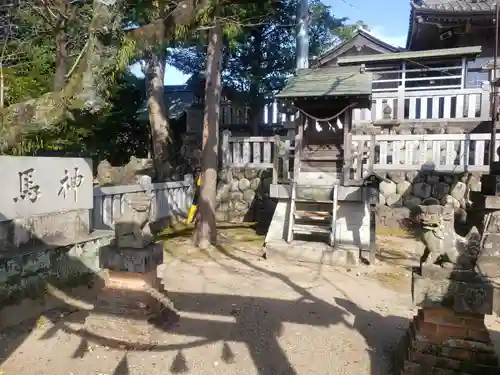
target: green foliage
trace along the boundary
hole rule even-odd
[[[101,90],[109,104],[95,113],[90,113],[73,102],[67,116],[57,120],[57,126],[45,127],[45,130],[31,131],[6,153],[16,155],[45,155],[50,154],[65,155],[100,156],[115,159],[128,159],[131,154],[145,155],[148,147],[148,128],[137,120],[137,113],[145,98],[143,82],[124,72],[135,55],[136,45],[135,40],[123,38],[120,22],[115,32],[116,25],[110,25],[111,32],[107,35],[99,34],[100,43],[93,57],[89,60],[81,54],[89,48],[91,37],[88,33],[93,11],[91,4],[84,4],[77,9],[79,18],[66,28],[68,55],[66,61],[68,68],[74,66],[70,79],[71,85],[77,86],[81,84],[76,78],[80,67],[89,71],[100,66],[98,74],[102,77],[97,87],[91,82],[93,91]],[[8,88],[5,100],[5,105],[20,103],[32,98],[36,99],[52,91],[55,68],[55,53],[54,26],[45,18],[29,7],[24,8],[20,7],[14,13],[16,22],[22,25],[4,46],[3,72],[5,84]],[[61,95],[59,101],[68,99]],[[38,0],[34,0],[36,4],[42,4]],[[73,95],[69,86],[69,95]]]
[[[350,25],[345,25],[337,28],[333,30],[333,35],[339,39],[339,41],[342,41],[351,39],[354,35],[356,31],[360,29],[369,30],[368,25],[366,25],[363,21],[359,21],[354,24]]]
[[[30,134],[24,137],[22,141],[9,151],[9,154],[34,156],[41,155],[79,156],[94,157],[100,160],[107,159],[113,163],[128,162],[131,155],[143,156],[147,154],[149,139],[147,124],[138,120],[137,115],[145,99],[144,82],[129,73],[123,73],[118,76],[116,83],[109,91],[111,100],[110,105],[106,111],[96,114],[76,112],[73,119],[68,119],[55,128],[48,131],[43,131]]]
[[[224,7],[224,13],[220,17],[223,23],[225,39],[225,52],[222,75],[226,92],[233,101],[261,108],[278,91],[282,88],[287,78],[294,73],[296,64],[296,0],[283,0],[281,1],[271,1],[251,2],[236,6]],[[344,25],[348,18],[338,18],[332,14],[331,7],[318,0],[311,0],[310,5],[311,23],[309,29],[309,52],[311,57],[317,56],[345,38],[336,31],[353,27]],[[184,73],[191,74],[205,71],[206,42],[202,33],[197,33],[198,43],[191,39],[184,46],[178,45],[171,49],[167,62]]]

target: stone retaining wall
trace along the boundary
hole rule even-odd
[[[219,179],[217,187],[217,206],[216,219],[220,222],[241,222],[245,221],[250,222],[270,222],[276,205],[276,203],[269,198],[269,189],[272,182],[272,171],[263,169],[251,168],[232,168],[225,168],[219,171]]]
[[[384,181],[380,183],[379,203],[377,207],[377,224],[388,226],[401,226],[405,220],[412,217],[412,212],[419,204],[440,204],[444,206],[451,206],[455,208],[455,213],[459,221],[466,221],[466,211],[469,206],[469,191],[481,191],[480,174],[461,173],[461,174],[440,173],[432,171],[416,171],[414,172],[390,172],[383,175],[390,181]]]
[[[114,235],[112,231],[100,231],[89,234],[89,210],[76,210],[59,213],[54,213],[22,219],[17,219],[0,223],[0,310],[6,306],[19,303],[25,298],[42,298],[48,286],[59,288],[81,284],[93,276],[99,269],[99,251],[101,247],[110,243]]]
[[[441,173],[433,171],[416,171],[412,172],[390,172],[382,175],[389,180],[380,183],[379,202],[376,208],[376,226],[405,227],[413,217],[412,213],[419,204],[437,204],[454,207],[457,221],[465,222],[469,205],[469,191],[481,191],[480,174],[470,173]],[[235,223],[245,221],[270,222],[277,202],[269,198],[269,188],[272,181],[272,171],[253,168],[238,168],[232,167],[219,170],[217,190],[217,210],[216,217],[219,222],[231,222]]]

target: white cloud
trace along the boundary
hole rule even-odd
[[[394,46],[405,47],[407,38],[406,30],[404,34],[396,33],[398,34],[388,32],[386,28],[382,26],[375,26],[370,29],[370,33],[381,40]]]

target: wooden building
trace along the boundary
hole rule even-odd
[[[401,50],[376,40],[366,32],[360,31],[350,40],[318,57],[311,68],[299,72],[277,96],[284,114],[297,113],[295,141],[285,140],[285,152],[281,151],[282,138],[275,137],[274,177],[270,195],[279,201],[265,242],[293,241],[294,235],[322,233],[329,234],[329,245],[353,246],[362,250],[372,248],[374,239],[373,212],[369,206],[377,201],[378,191],[368,181],[389,171],[411,171],[434,170],[449,173],[473,171],[488,172],[489,130],[491,126],[491,91],[488,79],[488,63],[492,57],[491,46],[493,1],[467,0],[448,1],[429,0],[412,2],[407,49]]]
[[[280,184],[277,180],[271,187],[271,197],[276,198],[278,203],[273,220],[266,239],[266,247],[284,240],[291,242],[296,236],[307,235],[326,235],[331,246],[338,245],[357,248],[369,254],[373,246],[374,234],[371,227],[370,197],[373,193],[371,188],[364,186],[364,180],[356,179],[345,167],[347,160],[350,156],[346,142],[352,129],[352,115],[354,107],[361,108],[369,106],[372,87],[372,73],[366,71],[357,67],[337,67],[305,69],[295,76],[277,96],[289,108],[296,108],[301,112],[298,118],[294,144],[293,175],[291,180]]]

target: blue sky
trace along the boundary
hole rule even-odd
[[[410,0],[386,0],[382,1],[368,0],[323,0],[326,4],[331,5],[333,14],[338,17],[348,17],[350,22],[354,23],[359,20],[364,21],[369,27],[373,35],[391,44],[404,47],[406,43],[406,37],[409,24],[410,4]],[[189,77],[176,70],[174,67],[167,66],[164,83],[170,85],[184,84]],[[139,65],[132,66],[132,72],[138,76],[142,76]]]

